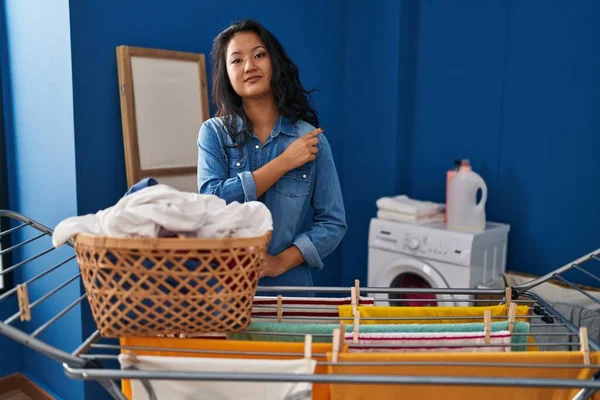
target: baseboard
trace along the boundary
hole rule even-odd
[[[55,400],[55,398],[50,395],[36,384],[21,373],[17,373],[4,377],[0,378],[0,400],[9,400],[13,399],[24,400]]]

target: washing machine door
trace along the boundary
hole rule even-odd
[[[449,288],[448,283],[441,273],[433,266],[425,261],[407,256],[401,256],[384,266],[378,268],[374,287],[397,288]],[[456,304],[452,296],[443,294],[396,294],[378,293],[372,295],[377,300],[377,305],[402,306],[455,306]]]

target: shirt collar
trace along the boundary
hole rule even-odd
[[[281,133],[282,133],[288,136],[294,137],[298,137],[298,130],[296,125],[292,123],[291,119],[280,115],[271,134],[272,137],[277,137]],[[237,123],[237,133],[241,132],[243,126],[241,117],[236,117]]]

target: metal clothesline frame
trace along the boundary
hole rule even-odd
[[[598,370],[590,380],[565,379],[468,377],[434,376],[363,375],[343,374],[280,374],[156,371],[108,369],[103,366],[102,360],[115,360],[122,350],[168,350],[164,348],[141,346],[125,346],[98,343],[103,340],[97,330],[71,352],[60,349],[40,339],[42,333],[78,305],[87,305],[87,295],[73,297],[71,303],[31,332],[26,332],[12,325],[23,315],[21,309],[4,321],[0,321],[0,333],[62,364],[65,374],[73,379],[98,381],[114,399],[126,399],[116,381],[123,379],[158,380],[205,380],[216,381],[341,383],[395,385],[440,385],[507,386],[562,388],[580,388],[574,400],[589,399],[600,387],[600,365],[590,364],[584,367]],[[566,343],[523,343],[498,345],[503,347],[516,346],[527,347],[531,345],[543,347],[568,346],[572,349],[578,349],[581,343],[568,340],[579,336],[579,327],[530,290],[544,283],[556,280],[577,291],[597,304],[600,300],[562,276],[567,271],[578,271],[600,283],[600,277],[583,269],[583,265],[591,261],[600,262],[600,248],[541,277],[511,288],[511,301],[518,304],[528,304],[533,311],[533,315],[517,317],[523,319],[540,318],[544,323],[530,326],[551,325],[568,329],[567,333],[550,332],[538,334],[531,332],[524,335],[531,336],[563,336],[567,338]],[[362,293],[460,295],[476,296],[480,295],[497,296],[498,300],[471,299],[466,301],[506,303],[505,289],[464,289],[450,288],[436,289],[414,288],[408,289],[363,287],[359,289],[358,296]],[[0,233],[0,237],[29,230],[34,235],[6,249],[0,250],[0,256],[52,236],[51,229],[27,217],[11,211],[0,210],[0,218],[8,218],[12,223],[8,229]],[[372,362],[374,366],[410,365],[463,366],[522,368],[582,368],[584,365],[559,364],[426,362]],[[259,287],[256,291],[267,293],[288,293],[349,294],[349,287]],[[57,250],[51,245],[38,253],[0,271],[0,277],[24,267]],[[53,263],[20,285],[33,284],[76,259],[72,255],[57,263]],[[30,309],[49,299],[67,286],[80,279],[80,273],[76,274],[24,307]],[[287,316],[281,316],[280,322],[315,319],[321,322],[331,320],[332,324],[341,323],[354,318],[311,316]],[[450,319],[454,317],[369,317],[368,320],[421,320]],[[230,351],[179,349],[168,347],[169,352],[224,354],[236,353]],[[15,286],[0,295],[0,302],[18,294],[19,285],[15,281]],[[247,331],[248,333],[266,335],[305,336],[301,333]],[[337,365],[364,367],[365,363],[334,362]],[[593,340],[589,340],[590,351],[600,351],[600,345]],[[311,308],[291,304],[285,309],[297,311]],[[116,354],[92,354],[91,350],[113,350]],[[465,322],[483,319],[479,317],[456,316]],[[244,354],[256,356],[274,354],[267,352],[240,352]],[[278,356],[303,357],[301,353],[277,353]],[[274,320],[269,316],[252,317],[253,321]],[[265,308],[273,309],[271,305],[254,305],[256,309]],[[318,365],[333,365],[333,362],[318,361]],[[331,334],[316,334],[312,336],[330,338]],[[465,300],[444,299],[445,302],[464,302]],[[400,302],[404,299],[390,299],[383,301]],[[312,354],[317,358],[324,354]]]

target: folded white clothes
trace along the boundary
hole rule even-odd
[[[485,332],[429,332],[407,333],[398,332],[388,333],[359,333],[358,344],[352,344],[353,332],[346,333],[345,338],[347,342],[351,344],[348,351],[353,352],[473,352],[501,352],[510,351],[511,337],[510,331],[502,331],[490,332],[490,344],[495,346],[485,346]]]
[[[377,218],[382,219],[401,222],[405,222],[417,224],[424,224],[434,222],[440,222],[444,220],[444,215],[442,212],[432,215],[419,217],[413,214],[409,214],[390,211],[380,209],[377,212]]]
[[[258,201],[242,203],[234,202],[228,204],[217,196],[180,191],[164,184],[157,184],[123,197],[113,206],[93,214],[67,218],[59,223],[54,230],[52,240],[55,247],[61,246],[78,233],[83,233],[113,237],[155,237],[179,235],[210,238],[231,237],[248,237],[261,236],[273,229],[272,215],[264,204]]]
[[[383,197],[377,200],[376,203],[377,207],[382,210],[391,211],[400,213],[413,215],[419,217],[430,216],[441,212],[444,208],[443,204],[433,203],[434,202],[416,200],[404,195],[398,195],[400,196],[388,197]]]
[[[150,399],[147,388],[152,391],[155,399],[184,400],[188,399],[203,400],[308,400],[312,398],[312,384],[308,382],[265,382],[201,380],[190,381],[184,380],[159,380],[143,381],[135,379],[131,381],[132,396],[133,400],[143,400]],[[120,354],[118,358],[122,369],[131,369],[143,371],[188,372],[219,372],[264,374],[268,373],[291,374],[313,374],[317,363],[314,359],[310,362],[308,368],[304,359],[282,360],[253,359],[183,357],[149,356],[132,356],[128,354]]]

